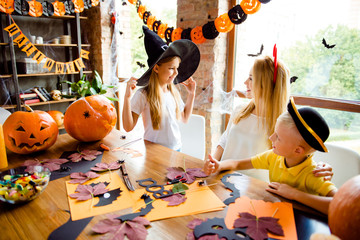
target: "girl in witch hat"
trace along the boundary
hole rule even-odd
[[[196,45],[189,40],[183,39],[175,41],[168,46],[156,33],[143,26],[145,47],[148,57],[148,63],[149,69],[137,80],[132,78],[127,84],[124,100],[123,113],[122,118],[125,131],[130,131],[134,128],[141,113],[145,130],[144,139],[149,141],[154,142],[178,151],[181,149],[181,138],[178,123],[178,119],[186,123],[192,112],[195,95],[196,83],[191,77],[198,67],[200,59],[200,53]],[[188,92],[187,100],[184,104],[178,91],[174,85],[182,82]],[[133,96],[136,85],[144,87],[137,90]]]

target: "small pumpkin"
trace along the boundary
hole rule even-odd
[[[242,0],[240,4],[241,7],[246,14],[253,14],[257,12],[260,8],[261,7],[261,3],[257,0]]]
[[[114,106],[105,96],[99,95],[94,95],[81,98],[72,103],[67,109],[64,116],[64,125],[65,129],[69,135],[78,140],[84,142],[88,142],[100,140],[110,133],[110,132],[114,127],[116,123],[117,118],[116,111]]]
[[[174,29],[172,32],[172,40],[173,42],[177,40],[181,39],[181,36],[183,29],[179,27],[179,28]]]
[[[195,27],[195,28],[191,30],[191,39],[194,43],[199,44],[201,44],[205,42],[206,40],[203,35],[202,30],[202,26],[199,26]]]
[[[11,14],[14,10],[14,0],[0,0],[0,11],[6,13]]]
[[[347,181],[340,187],[338,191],[334,196],[329,206],[328,219],[328,223],[331,233],[343,240],[348,240],[359,239],[360,233],[360,174]]]
[[[46,112],[55,120],[55,121],[58,127],[61,127],[63,125],[64,119],[64,114],[62,112],[55,110],[50,110]]]
[[[43,11],[43,7],[41,3],[36,1],[37,0],[32,0],[34,1],[28,1],[29,5],[29,15],[35,17],[40,17],[42,15]]]
[[[215,26],[218,32],[228,32],[232,30],[234,26],[234,23],[232,23],[229,17],[228,13],[224,13],[215,19],[214,24],[215,22]]]
[[[5,143],[6,147],[13,152],[20,154],[27,154],[47,149],[53,145],[56,141],[58,134],[58,128],[56,123],[54,119],[47,113],[43,111],[38,111],[36,110],[32,112],[28,112],[18,111],[11,114],[4,123],[3,127],[4,131],[4,135]]]

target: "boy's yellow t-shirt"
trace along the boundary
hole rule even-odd
[[[270,182],[275,182],[284,183],[296,188],[304,192],[317,195],[325,196],[331,191],[336,189],[335,185],[329,181],[324,181],[323,177],[315,177],[312,172],[315,169],[316,165],[312,159],[312,155],[300,164],[290,168],[286,167],[284,157],[280,156],[276,154],[271,150],[261,153],[250,159],[254,168],[261,169],[268,169]]]

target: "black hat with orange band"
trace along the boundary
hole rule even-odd
[[[288,107],[288,111],[292,117],[298,130],[305,141],[313,148],[319,151],[324,152],[328,152],[328,151],[324,143],[329,136],[330,132],[329,128],[324,118],[314,109],[309,107],[305,107],[297,109],[294,102],[293,98],[291,98]]]

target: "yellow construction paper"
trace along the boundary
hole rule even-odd
[[[69,194],[74,194],[78,184],[72,184],[67,181],[66,184],[69,203],[71,215],[73,221],[97,215],[103,214],[120,210],[133,207],[134,200],[133,200],[129,191],[126,187],[119,175],[119,171],[112,171],[110,176],[110,173],[104,173],[99,177],[95,179],[90,180],[84,183],[87,185],[93,183],[107,182],[111,183],[105,189],[113,190],[120,187],[122,191],[117,199],[110,204],[105,206],[93,207],[99,202],[99,198],[95,197],[93,201],[91,199],[83,201],[79,201],[76,199],[70,198]]]
[[[230,204],[225,220],[225,224],[229,229],[233,229],[233,224],[236,219],[239,218],[239,213],[243,212],[247,212],[258,217],[273,217],[279,219],[278,223],[282,226],[285,236],[280,236],[269,233],[267,237],[278,239],[297,239],[297,235],[294,215],[293,208],[291,203],[283,202],[278,202],[274,203],[270,202],[266,202],[262,200],[253,200],[246,196],[241,197],[236,199],[235,203]]]

